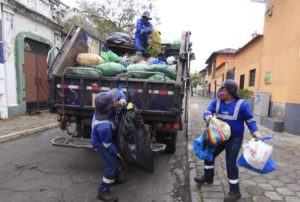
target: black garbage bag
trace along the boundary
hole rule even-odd
[[[106,43],[115,44],[130,44],[132,43],[132,39],[131,38],[128,34],[121,32],[114,32],[109,34],[106,41],[108,42]]]
[[[144,123],[138,111],[134,107],[131,109],[125,109],[121,112],[120,117],[119,131],[118,138],[118,142],[120,153],[123,159],[129,164],[142,170],[148,171],[149,172],[153,172],[154,168],[153,156],[150,145],[150,138],[145,129]]]

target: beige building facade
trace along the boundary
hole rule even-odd
[[[249,42],[234,53],[235,63],[229,68],[234,68],[234,78],[239,84],[241,88],[248,89],[256,93],[269,93],[270,97],[268,115],[264,117],[258,117],[258,120],[264,125],[274,130],[283,130],[289,133],[300,135],[300,127],[298,126],[300,122],[300,92],[299,88],[300,80],[300,11],[300,0],[269,0],[266,6],[264,30],[263,35],[257,35]],[[213,60],[208,60],[208,64],[216,74],[211,74],[207,83],[220,82],[218,75],[222,74],[226,75],[224,79],[228,78],[228,68],[215,66],[213,65],[217,60],[220,55],[216,54]],[[214,89],[210,88],[211,95]]]

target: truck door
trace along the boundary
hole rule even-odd
[[[48,45],[26,38],[24,44],[24,62],[23,69],[25,76],[25,89],[26,111],[28,113],[33,112],[37,112],[43,109],[47,109],[47,105],[49,92],[48,86],[47,75],[47,67],[46,63],[47,55],[49,49]]]

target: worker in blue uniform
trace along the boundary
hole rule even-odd
[[[208,107],[207,111],[203,115],[203,117],[208,124],[213,115],[214,116],[230,125],[231,131],[231,135],[229,140],[217,145],[213,154],[215,159],[222,151],[226,150],[226,166],[228,181],[230,188],[228,195],[224,198],[224,202],[230,202],[237,201],[241,196],[239,186],[239,176],[238,169],[236,161],[242,144],[244,131],[244,124],[245,122],[254,138],[259,139],[261,136],[248,104],[245,100],[239,98],[237,93],[238,89],[238,84],[233,80],[225,80],[221,85],[220,89],[217,94],[217,99],[213,100]],[[200,177],[195,177],[194,180],[199,184],[207,183],[212,185],[214,176],[214,160],[210,161],[204,160],[204,175]]]
[[[150,18],[150,13],[147,11],[145,11],[142,16],[142,18],[138,19],[136,25],[136,29],[134,43],[135,49],[137,53],[137,54],[141,54],[145,57],[148,57],[148,50],[147,52],[148,46],[148,39],[150,34],[151,34],[153,27],[149,20],[152,20],[151,16]]]
[[[92,122],[91,143],[93,147],[98,153],[105,165],[105,170],[103,176],[102,181],[98,188],[98,192],[97,199],[104,201],[118,201],[118,197],[115,196],[111,193],[110,188],[112,184],[119,184],[124,183],[126,179],[120,176],[120,166],[122,158],[118,152],[116,145],[113,142],[114,136],[116,136],[118,131],[117,129],[118,125],[116,117],[116,111],[126,104],[126,99],[124,93],[115,88],[107,92],[103,92],[97,95],[95,99],[95,110]]]

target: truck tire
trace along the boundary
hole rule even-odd
[[[156,140],[157,142],[166,144],[166,147],[165,152],[174,154],[176,150],[177,134],[177,132],[168,132],[156,131]]]
[[[82,137],[85,138],[90,138],[91,136],[91,126],[89,125],[83,125],[82,128]]]
[[[174,154],[176,150],[177,133],[178,132],[172,132],[174,133],[169,133],[167,134],[168,138],[166,139],[165,140],[166,146],[166,150],[164,150],[168,153],[170,153]]]

